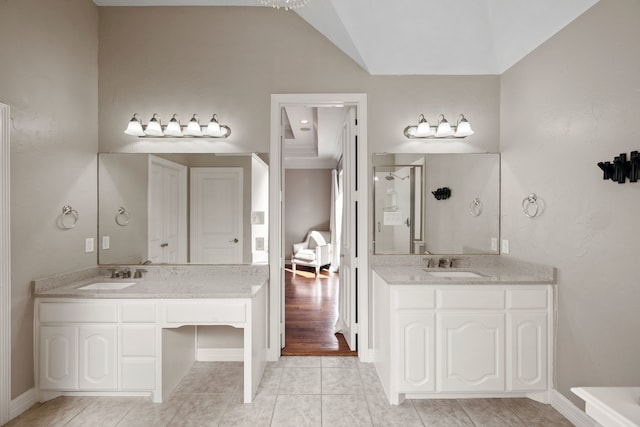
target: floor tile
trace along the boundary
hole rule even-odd
[[[300,367],[321,367],[321,356],[285,356],[285,368]]]
[[[267,427],[270,425],[274,410],[277,397],[275,394],[258,393],[251,404],[247,404],[243,403],[243,396],[239,394],[234,395],[219,424],[220,427],[241,427],[245,426],[258,427],[263,426]]]
[[[464,410],[458,401],[454,399],[420,399],[418,400],[412,400],[413,404],[417,411],[425,426],[434,427],[449,427],[468,426],[473,427],[474,424]]]
[[[94,400],[67,423],[64,425],[71,427],[82,427],[96,425],[103,427],[116,426],[136,405],[144,400],[144,398],[110,397],[99,397]]]
[[[423,424],[418,414],[411,401],[406,401],[399,405],[391,405],[384,395],[366,395],[368,405],[372,420],[373,426],[400,426],[404,427],[417,426],[422,426]]]
[[[19,416],[5,425],[5,427],[28,426],[32,426],[36,427],[43,426],[64,426],[96,398],[78,397],[59,397],[35,406]]]
[[[275,367],[267,366],[263,372],[263,376],[258,387],[258,393],[272,394],[274,395],[278,394],[281,381],[283,373],[283,368],[279,367]]]
[[[321,366],[324,368],[357,368],[358,366],[357,358],[349,356],[339,357],[332,357],[328,356],[321,358]]]
[[[278,395],[271,425],[273,427],[302,427],[321,426],[321,395]]]
[[[153,403],[149,399],[139,403],[118,423],[118,427],[131,427],[166,426],[174,417],[184,402],[173,397],[162,403]]]
[[[219,394],[192,394],[176,396],[177,401],[183,400],[183,402],[176,414],[169,423],[168,426],[174,427],[183,426],[196,427],[217,426],[227,408],[231,404],[231,399],[229,395]]]
[[[359,370],[356,368],[322,368],[321,374],[322,386],[322,394],[339,394],[343,395],[348,394],[364,394],[364,391]]]
[[[359,369],[361,380],[363,385],[364,393],[368,395],[384,395],[384,390],[381,383],[377,373],[374,368],[361,368]]]
[[[279,391],[279,395],[286,394],[321,394],[321,368],[284,368],[280,384]]]
[[[339,427],[343,426],[347,427],[354,426],[371,426],[372,424],[365,395],[322,395],[322,425],[328,427]]]
[[[505,399],[491,398],[493,399],[459,399],[458,401],[477,427],[499,427],[522,426],[526,425],[520,419],[504,402]]]
[[[533,400],[524,398],[515,398],[511,399],[504,399],[504,404],[510,409],[529,427],[544,427],[548,426],[561,427],[570,427],[574,425],[566,419],[556,410],[550,405],[537,402]]]

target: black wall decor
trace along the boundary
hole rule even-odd
[[[627,160],[627,153],[622,153],[613,159],[613,162],[598,162],[597,165],[603,172],[603,179],[608,180],[609,179],[623,185],[628,177],[629,182],[637,182],[640,178],[640,153],[637,151],[631,151],[629,160]]]
[[[450,188],[446,187],[442,187],[434,191],[432,191],[432,193],[437,200],[445,200],[451,197],[451,192]]]

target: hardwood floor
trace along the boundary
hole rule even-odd
[[[330,273],[324,268],[316,278],[313,270],[298,266],[295,277],[289,268],[285,268],[285,320],[286,346],[281,350],[281,355],[315,355],[352,356],[358,354],[349,350],[348,346],[342,334],[334,334],[334,326],[338,316],[338,297],[339,277],[338,273]]]

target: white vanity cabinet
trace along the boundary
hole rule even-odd
[[[545,402],[551,381],[549,365],[552,333],[553,294],[551,285],[543,284],[488,284],[388,284],[374,271],[373,278],[374,326],[374,361],[389,401],[398,405],[405,397],[418,398],[449,398],[479,396],[526,396]]]
[[[39,378],[40,388],[44,390],[68,389],[75,390],[97,390],[104,391],[117,389],[117,337],[118,333],[117,316],[117,308],[114,304],[96,303],[51,302],[38,304],[37,308],[40,321],[39,336],[40,359],[39,364]]]

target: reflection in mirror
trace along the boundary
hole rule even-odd
[[[186,263],[219,264],[268,263],[268,157],[255,154],[238,155],[188,154],[100,153],[98,161],[99,175],[99,264],[139,264],[144,263],[181,264]]]
[[[395,154],[386,153],[373,155],[374,197],[374,223],[373,238],[375,254],[498,254],[499,228],[500,158],[498,153],[417,154]]]

